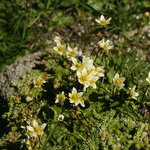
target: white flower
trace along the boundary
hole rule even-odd
[[[86,68],[82,68],[84,69],[80,72],[81,71],[77,71],[77,74],[79,82],[84,85],[84,92],[85,90],[89,85],[90,87],[90,79],[91,81],[94,77],[94,75],[92,73],[88,74]]]
[[[136,86],[135,84],[133,88],[129,88],[130,90],[130,95],[133,99],[137,100],[137,98],[136,97],[140,94],[136,92],[135,91]]]
[[[94,20],[101,25],[105,26],[110,23],[111,18],[108,18],[107,21],[103,15],[102,15],[97,19]]]
[[[66,98],[64,94],[64,92],[63,90],[61,94],[57,94],[57,97],[55,103],[58,103],[58,101],[61,105],[62,107],[64,104],[64,102]]]
[[[104,49],[105,50],[109,50],[113,48],[114,47],[110,44],[110,40],[107,40],[106,43],[104,39],[103,39],[97,43],[99,47]]]
[[[36,120],[34,119],[32,123],[32,126],[27,126],[27,129],[33,133],[29,135],[34,135],[32,136],[37,137],[39,135],[43,135],[44,131],[43,131],[47,124],[48,123],[45,123],[40,126]]]
[[[59,42],[57,42],[57,47],[53,47],[53,49],[59,53],[60,56],[61,54],[62,56],[63,52],[65,52],[65,45],[63,45]]]
[[[72,58],[70,57],[75,57],[76,56],[78,47],[73,48],[75,49],[70,48],[70,46],[68,46],[68,52],[66,52],[67,56],[67,57]]]
[[[37,80],[33,80],[34,84],[35,89],[36,88],[39,87],[39,88],[44,84],[42,83],[46,83],[46,81],[41,78],[41,76],[39,76],[39,78]]]
[[[96,83],[96,82],[99,78],[100,77],[95,77],[91,80],[90,81],[90,86],[91,86],[96,89],[97,88]]]
[[[150,72],[149,70],[148,77],[147,79],[146,77],[147,82],[150,83]]]
[[[28,102],[32,101],[33,97],[27,96],[26,98],[26,102]]]
[[[57,119],[59,121],[63,121],[64,119],[64,115],[60,114]]]
[[[121,88],[126,84],[122,83],[125,81],[125,77],[123,77],[119,78],[119,74],[117,72],[115,76],[113,79],[113,85],[117,87],[117,88]]]
[[[85,103],[84,102],[86,99],[86,97],[82,96],[81,99],[80,105],[83,107],[85,107]]]
[[[83,71],[81,70],[86,67],[86,68],[92,65],[93,65],[93,60],[89,58],[91,57],[88,57],[82,56],[82,61],[75,58],[76,57],[71,57],[72,63],[73,61],[73,64],[71,68],[71,70]]]
[[[101,67],[98,67],[94,70],[97,72],[97,76],[102,77],[104,77],[104,72],[106,71],[102,68],[104,68],[104,66],[99,66]]]
[[[86,68],[86,64],[84,60],[81,62],[82,61],[77,61],[79,60],[74,57],[71,57],[71,59],[73,63],[73,64],[70,69],[73,70],[81,71],[85,66]]]
[[[81,99],[80,99],[83,94],[83,92],[81,92],[77,93],[77,91],[75,87],[73,87],[72,92],[73,93],[69,93],[69,95],[70,99],[69,97],[70,103],[74,103],[74,106],[77,106],[81,101]]]
[[[58,36],[55,36],[54,40],[56,43],[61,42],[62,38]]]

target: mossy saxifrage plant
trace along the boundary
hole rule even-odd
[[[148,90],[150,79],[150,72],[144,72],[149,66],[145,69],[145,64],[136,58],[136,50],[117,57],[109,52],[113,47],[110,43],[110,41],[105,39],[105,28],[110,22],[111,18],[106,20],[103,15],[98,19],[96,19],[96,22],[103,26],[103,39],[97,43],[97,46],[92,50],[90,58],[82,54],[82,50],[77,47],[73,48],[66,44],[64,40],[60,37],[55,37],[54,41],[57,43],[57,46],[43,55],[44,59],[43,64],[45,65],[39,70],[30,71],[27,75],[23,76],[19,82],[11,84],[17,87],[17,92],[8,99],[9,103],[9,111],[2,116],[10,122],[8,126],[11,130],[8,134],[3,136],[0,143],[4,147],[9,143],[12,148],[22,149],[27,148],[31,150],[36,149],[49,149],[49,147],[63,149],[78,149],[87,138],[93,132],[90,128],[96,128],[99,134],[103,135],[107,124],[104,120],[102,126],[97,124],[98,120],[102,119],[104,114],[112,108],[116,108],[116,116],[120,119],[128,116],[127,122],[138,121],[149,122],[149,118],[144,118],[139,112],[143,105],[148,105],[150,103],[146,101],[149,95]],[[116,148],[121,149],[128,144],[122,136],[120,129],[126,128],[126,124],[120,124],[120,126],[114,130],[115,134],[111,131],[106,131],[109,136],[106,140],[110,138],[119,139],[117,144],[120,146]],[[144,137],[139,135],[142,139],[130,143],[131,148],[135,145],[140,145],[139,147],[149,148],[150,146],[148,139],[144,141],[145,137],[149,137],[149,125],[142,123],[144,127],[143,132],[137,132],[137,134],[144,134]],[[108,142],[99,138],[101,141],[99,146],[105,148],[110,146],[114,149],[116,143]],[[95,50],[96,56],[91,56]],[[132,140],[132,135],[130,135],[130,140]]]

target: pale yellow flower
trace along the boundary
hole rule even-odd
[[[96,81],[100,78],[98,77],[93,77],[93,79],[88,82],[90,82],[90,86],[91,86],[96,89],[97,88],[96,83]]]
[[[76,106],[82,101],[80,99],[83,94],[83,92],[81,92],[77,93],[77,91],[75,87],[73,87],[72,92],[73,93],[69,93],[69,95],[70,99],[69,97],[70,103],[74,103],[74,106]]]
[[[81,71],[85,66],[86,68],[86,62],[84,61],[82,62],[75,58],[76,57],[71,57],[71,59],[73,63],[73,64],[70,69],[73,70]]]
[[[87,68],[86,66],[87,72],[88,74],[92,73],[94,75],[98,73],[95,71],[95,65],[94,67],[92,63],[91,66],[90,64]]]
[[[122,83],[125,81],[125,77],[122,77],[120,78],[118,73],[116,73],[115,77],[113,79],[113,85],[117,87],[117,88],[121,88],[126,84]]]
[[[57,94],[57,97],[55,103],[58,103],[58,101],[61,105],[62,107],[64,104],[64,102],[66,98],[64,94],[64,92],[63,90],[61,94]]]
[[[71,57],[71,59],[73,63],[73,64],[70,69],[72,70],[76,70],[81,71],[85,66],[86,68],[86,66],[85,62],[82,62],[75,58],[76,57]]]
[[[81,71],[77,71],[77,74],[79,82],[84,85],[84,92],[85,90],[89,85],[90,87],[90,80],[92,80],[94,76],[93,75],[92,73],[88,74],[86,68],[82,68],[84,69],[80,72]]]
[[[63,45],[59,42],[57,42],[57,47],[53,47],[53,49],[59,53],[60,56],[61,54],[62,56],[63,52],[65,52],[65,46],[67,45]]]
[[[146,77],[147,82],[150,83],[150,72],[149,70],[148,77],[147,79]]]
[[[70,57],[75,57],[77,55],[77,51],[78,47],[73,48],[75,49],[70,48],[70,46],[68,46],[68,51],[66,52],[67,56],[67,57],[72,58]]]
[[[34,150],[32,148],[32,144],[29,138],[28,138],[26,142],[28,145],[28,149],[30,150]]]
[[[104,49],[105,50],[109,50],[113,48],[114,47],[110,44],[110,40],[107,40],[106,43],[104,39],[103,39],[97,43],[99,47]]]
[[[84,102],[86,99],[87,98],[83,96],[79,99],[81,100],[80,105],[83,107],[85,107],[85,103]]]
[[[27,128],[32,134],[29,135],[34,135],[32,136],[36,137],[40,135],[43,135],[44,131],[43,131],[47,124],[48,123],[45,123],[40,126],[36,120],[34,119],[32,123],[32,126],[27,126]]]
[[[54,40],[56,43],[61,42],[62,38],[58,36],[55,36]]]
[[[87,68],[89,66],[93,65],[93,60],[89,58],[91,57],[88,57],[82,56],[82,61],[75,58],[76,57],[71,57],[72,63],[73,61],[73,64],[71,68],[71,70],[82,71],[83,68]]]
[[[37,88],[38,87],[39,88],[44,84],[42,83],[46,83],[46,81],[41,78],[41,76],[39,76],[39,78],[37,80],[33,80],[34,84],[34,87]]]
[[[110,23],[111,18],[108,18],[107,21],[103,15],[102,15],[97,19],[94,20],[101,25],[105,26]]]
[[[133,88],[129,88],[130,90],[130,95],[133,99],[137,100],[137,98],[136,97],[140,94],[136,92],[135,91],[136,86],[135,84]]]
[[[104,72],[106,71],[102,68],[104,68],[104,66],[99,66],[101,67],[98,67],[94,70],[98,73],[96,75],[100,77],[104,77]]]

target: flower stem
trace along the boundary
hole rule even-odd
[[[139,110],[142,106],[143,100],[147,90],[148,90],[149,85],[148,85],[142,97],[142,98],[139,109],[138,108],[138,112]]]
[[[57,127],[59,123],[59,121],[58,121],[54,128],[49,135],[46,140],[45,140],[43,145],[40,149],[40,150],[44,150],[45,147],[47,143],[50,139]]]
[[[90,133],[85,127],[77,115],[77,118],[86,131],[90,134]]]
[[[105,29],[103,25],[103,37],[105,37]]]
[[[91,57],[93,53],[96,48],[98,48],[98,46],[97,46],[95,47],[94,47],[90,55]]]
[[[85,140],[78,132],[74,130],[75,133],[78,134],[85,142]]]
[[[77,110],[80,112],[81,112],[84,118],[87,123],[94,127],[94,125],[93,125],[89,122],[87,121],[83,113],[84,112]]]

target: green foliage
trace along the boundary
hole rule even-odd
[[[48,138],[48,132],[51,138],[45,144],[46,147],[65,149],[68,148],[74,149],[76,148],[85,149],[89,146],[93,146],[97,149],[101,147],[109,149],[110,148],[115,149],[118,145],[117,139],[119,139],[119,145],[123,149],[126,147],[137,147],[138,143],[140,147],[149,146],[145,137],[141,138],[142,134],[144,134],[148,124],[142,124],[142,129],[136,127],[135,120],[145,121],[141,114],[137,113],[140,105],[146,100],[146,96],[140,101],[138,100],[135,104],[133,99],[130,96],[130,92],[129,87],[131,87],[136,83],[141,95],[145,94],[145,88],[143,89],[143,84],[137,81],[141,80],[145,80],[146,77],[143,73],[144,69],[140,67],[145,67],[135,58],[136,52],[130,53],[126,53],[125,56],[120,55],[117,59],[111,52],[105,56],[105,52],[101,54],[106,57],[104,63],[107,68],[105,71],[106,77],[98,80],[96,89],[91,87],[87,89],[83,96],[87,98],[85,102],[85,107],[79,106],[75,107],[74,104],[70,104],[66,99],[63,106],[59,101],[56,105],[56,99],[63,90],[66,98],[74,87],[76,87],[78,91],[83,91],[83,87],[79,81],[75,71],[70,69],[73,63],[64,53],[62,57],[56,52],[51,50],[48,52],[42,55],[46,62],[45,65],[41,66],[41,70],[36,70],[28,72],[28,74],[22,77],[21,81],[11,84],[17,88],[17,92],[8,99],[10,110],[2,116],[7,119],[10,123],[8,126],[11,130],[8,135],[3,137],[0,144],[4,146],[8,140],[9,142],[13,133],[14,142],[9,144],[12,147],[16,147],[16,142],[21,144],[17,147],[26,147],[23,139],[29,138],[28,128],[29,124],[31,126],[32,119],[37,119],[40,125],[43,122],[47,122],[47,126],[44,134],[40,136],[40,143],[44,143],[45,139]],[[118,89],[114,84],[114,76],[117,72],[122,76],[126,76],[126,82],[124,87]],[[42,146],[35,138],[30,141],[34,149],[38,149]],[[65,120],[56,127],[57,121],[60,114],[64,114]],[[110,107],[118,109],[118,116],[114,110],[109,112]],[[123,111],[129,117],[125,118],[124,114],[120,119],[120,117]],[[100,66],[97,62],[98,57],[95,62],[96,66]],[[139,74],[133,74],[133,72],[139,72]],[[81,144],[82,140],[86,143]],[[145,76],[141,76],[142,73]]]
[[[63,25],[67,24],[75,19],[75,13],[80,17],[85,17],[85,14],[98,14],[96,15],[102,14],[113,17],[112,24],[112,26],[110,26],[105,29],[117,32],[131,42],[131,43],[123,43],[121,42],[117,44],[125,47],[133,43],[136,44],[139,42],[139,39],[133,37],[129,37],[125,31],[130,31],[136,27],[140,30],[138,31],[139,35],[144,25],[148,23],[148,16],[147,18],[144,16],[139,19],[135,21],[134,16],[147,11],[150,5],[149,1],[144,0],[140,1],[133,0],[117,1],[113,0],[109,1],[107,0],[100,2],[97,0],[87,0],[89,1],[81,0],[83,1],[77,0],[70,1],[64,0],[56,0],[58,1],[53,0],[43,1],[40,0],[36,1],[32,0],[28,1],[25,0],[21,1],[14,1],[12,0],[8,1],[2,0],[0,3],[0,48],[0,72],[4,69],[6,65],[10,65],[12,63],[18,58],[34,51],[36,51],[45,46],[44,40],[41,40],[39,36],[41,32],[44,33],[48,31],[49,27],[59,25]],[[97,25],[96,29],[101,29],[101,27]],[[43,26],[39,26],[42,22]],[[127,23],[130,22],[130,25]]]
[[[103,150],[107,150],[111,149],[114,150],[121,149],[119,150],[139,149],[149,149],[150,145],[149,140],[150,134],[149,130],[148,130],[150,126],[146,123],[142,123],[134,121],[129,117],[122,115],[121,116],[117,114],[118,113],[114,110],[110,110],[112,111],[106,112],[96,123],[95,121],[95,126],[91,128],[90,135],[88,135],[87,140],[81,143],[79,147],[79,149],[83,150],[87,149],[94,150],[99,150],[99,149]]]
[[[44,33],[48,31],[49,27],[59,25],[64,25],[74,20],[74,16],[67,16],[67,13],[66,8],[70,8],[70,7],[74,6],[81,15],[80,7],[83,6],[81,1],[76,0],[72,1],[60,0],[57,1],[53,0],[44,1],[38,0],[39,1],[30,0],[29,2],[25,0],[19,1],[16,0],[15,2],[12,0],[8,1],[2,0],[0,3],[0,58],[0,71],[3,71],[6,66],[11,64],[18,58],[28,54],[34,51],[36,51],[46,45],[43,40],[40,39],[41,30],[43,34]],[[47,27],[38,25],[42,23],[47,25]]]
[[[16,89],[16,92],[8,98],[9,111],[4,114],[3,118],[9,122],[8,126],[9,132],[1,138],[0,145],[4,149],[7,145],[14,149],[50,149],[90,149],[118,149],[119,147],[122,149],[127,149],[149,148],[150,144],[148,138],[150,133],[148,124],[150,121],[148,117],[141,114],[139,110],[149,106],[147,100],[150,96],[148,92],[150,76],[148,75],[149,65],[145,61],[141,61],[137,56],[137,50],[132,51],[121,54],[117,57],[109,51],[114,47],[105,38],[105,26],[103,26],[103,40],[97,43],[98,46],[94,47],[92,53],[95,49],[97,55],[93,56],[89,56],[83,55],[80,49],[76,48],[72,48],[59,37],[55,37],[56,46],[51,49],[47,52],[43,54],[43,59],[45,63],[41,66],[39,70],[35,70],[29,71],[27,75],[24,75],[20,81],[12,84]],[[30,11],[34,14],[30,14],[33,18],[28,20],[26,14],[22,15],[21,11],[17,10],[22,17],[17,16],[19,19],[12,33],[12,41],[19,36],[24,42],[26,35],[26,31],[34,25],[40,19],[40,15],[44,17],[47,12],[51,14],[51,10],[47,9],[53,4],[54,8],[61,7],[64,9],[67,7],[74,6],[79,13],[78,6],[86,6],[77,0],[72,1],[72,3],[65,0],[60,3],[53,1],[46,1],[46,5],[39,0],[34,3]],[[58,17],[54,16],[52,20],[53,23],[57,22],[58,24],[70,22],[74,18],[72,17],[64,18],[64,12],[58,12]],[[25,18],[29,26],[25,26],[23,19]],[[136,123],[142,122],[138,129]],[[25,2],[23,6],[28,8],[28,6]],[[104,19],[104,23],[109,24]],[[99,24],[102,25],[100,19]],[[40,10],[39,12],[36,8]]]

